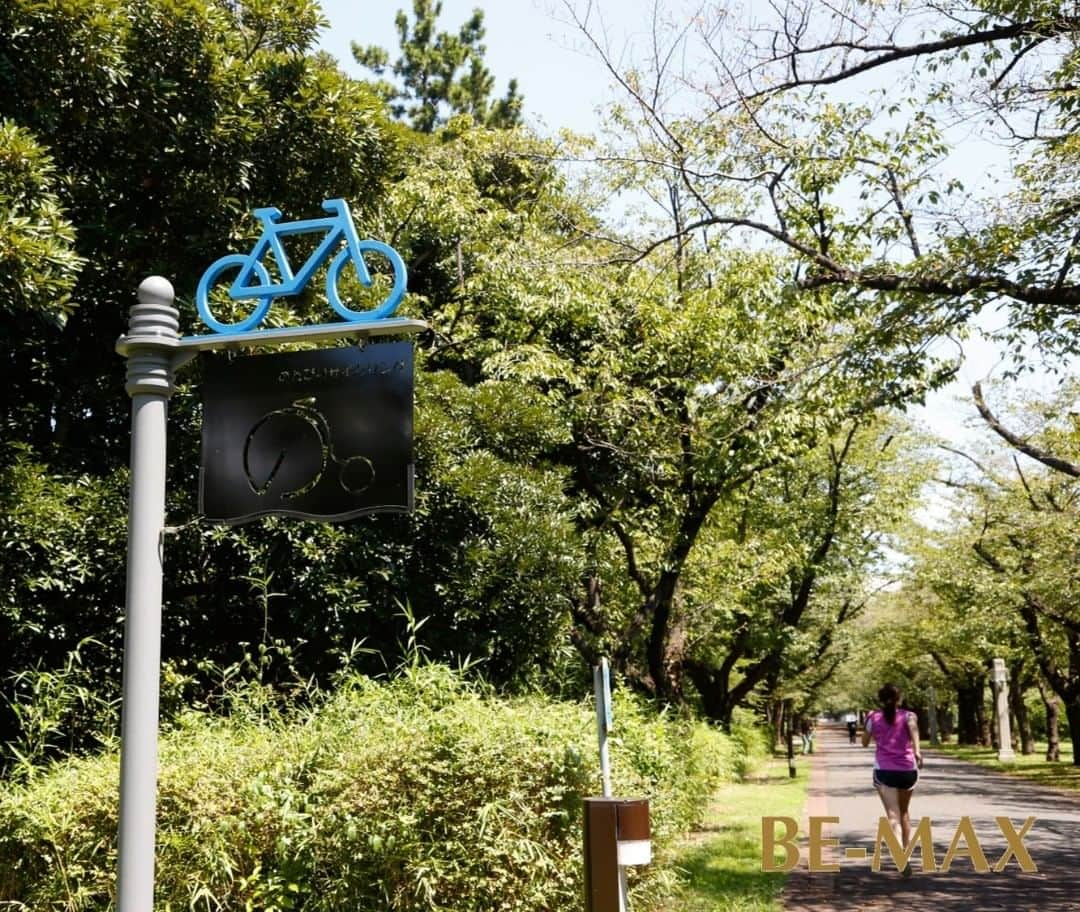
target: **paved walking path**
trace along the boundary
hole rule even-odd
[[[886,855],[879,873],[872,872],[869,856],[865,861],[845,859],[844,847],[864,847],[872,854],[877,821],[884,811],[871,783],[873,750],[850,745],[845,730],[822,726],[816,739],[806,815],[838,816],[840,823],[827,827],[824,835],[839,838],[839,847],[824,859],[841,864],[840,873],[807,873],[804,820],[800,832],[803,856],[800,867],[789,876],[784,898],[785,912],[893,912],[927,909],[936,912],[1074,912],[1080,908],[1080,796],[1039,787],[928,750],[924,751],[925,766],[910,807],[913,827],[921,816],[931,817],[937,862],[941,863],[961,816],[970,817],[991,869],[1008,845],[993,818],[1007,815],[1018,832],[1027,815],[1038,819],[1023,841],[1038,868],[1038,873],[1022,873],[1014,858],[1002,873],[975,874],[969,858],[957,857],[948,873],[923,873],[916,852],[913,877],[902,879]]]

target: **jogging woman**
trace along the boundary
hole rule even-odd
[[[911,829],[909,805],[922,765],[916,714],[899,708],[901,693],[893,684],[885,684],[877,694],[882,708],[869,713],[862,737],[862,746],[867,748],[872,737],[876,745],[873,782],[884,806],[890,826],[906,849],[910,839]],[[905,876],[912,874],[910,862],[904,869]]]

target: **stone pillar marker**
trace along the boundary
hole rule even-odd
[[[999,745],[998,760],[1004,762],[1010,762],[1015,760],[1015,753],[1012,748],[1011,743],[1009,696],[1006,665],[1003,658],[993,658],[992,680],[994,687],[995,704],[998,730],[998,741]]]
[[[937,714],[936,689],[931,685],[928,689],[928,726],[930,742],[931,746],[936,746],[940,744]]]

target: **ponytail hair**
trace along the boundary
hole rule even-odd
[[[878,692],[878,699],[881,704],[885,720],[891,726],[895,720],[897,708],[900,701],[900,691],[896,686],[890,683],[886,683]]]

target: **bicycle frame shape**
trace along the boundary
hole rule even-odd
[[[311,467],[306,481],[294,489],[282,492],[279,496],[283,501],[293,499],[309,492],[319,483],[332,463],[337,470],[337,482],[342,490],[350,494],[359,494],[368,489],[375,480],[375,468],[371,460],[364,456],[339,457],[334,450],[330,427],[325,415],[316,407],[314,397],[295,401],[289,406],[269,412],[258,420],[249,432],[243,453],[243,464],[248,483],[253,493],[262,496],[269,492],[287,455],[287,450],[281,449],[273,466],[265,478],[257,479],[251,465],[252,449],[261,430],[272,422],[301,422],[304,429],[315,433],[318,438],[321,461]],[[349,479],[358,473],[360,477]]]
[[[316,270],[337,250],[326,275],[326,295],[333,309],[348,322],[368,322],[388,317],[395,311],[405,292],[407,273],[400,255],[389,245],[373,239],[359,239],[346,202],[342,199],[329,199],[322,202],[322,209],[334,214],[330,217],[280,223],[281,211],[274,207],[257,208],[252,212],[263,224],[262,234],[249,254],[229,254],[215,261],[201,277],[196,293],[196,303],[199,315],[206,325],[217,333],[239,333],[255,329],[264,320],[275,297],[294,295],[302,291]],[[351,261],[360,282],[366,287],[372,286],[372,279],[363,257],[364,251],[371,251],[388,258],[393,271],[393,287],[388,297],[377,306],[368,310],[353,310],[341,302],[337,289],[342,269]],[[240,269],[228,291],[233,300],[255,300],[255,308],[246,318],[234,323],[219,322],[210,311],[209,293],[221,277],[232,268]],[[301,267],[294,273],[281,241],[282,237],[326,231],[323,239]],[[262,260],[268,251],[276,262],[282,281],[273,284]],[[343,240],[346,246],[337,251]]]

